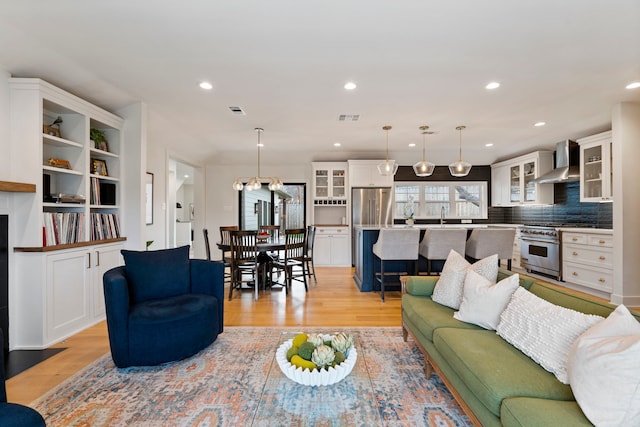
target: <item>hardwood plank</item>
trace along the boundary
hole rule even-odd
[[[351,326],[396,326],[400,329],[401,322],[400,307],[401,296],[399,291],[385,291],[386,302],[382,303],[378,292],[360,293],[353,279],[353,269],[348,267],[335,268],[327,267],[317,267],[316,272],[318,284],[309,283],[309,292],[305,294],[303,283],[294,282],[292,290],[287,298],[283,289],[274,289],[261,292],[258,301],[253,300],[253,291],[234,292],[234,297],[232,301],[225,300],[225,326],[300,326],[301,330],[306,326],[346,327]],[[103,355],[109,352],[109,347],[106,323],[102,322],[75,335],[53,347],[68,347],[64,351],[21,373],[7,381],[7,391],[10,402],[28,404],[56,386]]]

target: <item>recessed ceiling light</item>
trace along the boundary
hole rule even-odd
[[[491,143],[487,143],[486,142],[485,147],[491,147],[495,144]]]
[[[184,178],[189,178],[189,176],[190,175],[186,174],[185,173]]]
[[[349,90],[353,90],[358,86],[353,82],[348,82],[344,85],[344,89]]]
[[[213,89],[213,85],[210,82],[204,81],[199,84],[199,87],[205,90],[209,90]]]
[[[409,143],[408,146],[410,147],[414,147],[417,145],[414,143]]]
[[[534,123],[534,126],[537,127],[545,126],[547,122],[541,121],[539,122]]]
[[[262,142],[256,144],[258,145],[256,146],[260,147],[264,147],[264,143],[260,143]]]
[[[632,82],[626,86],[626,89],[633,89],[640,88],[640,82]]]
[[[336,147],[340,147],[341,145],[341,143],[337,142],[336,141],[333,145]]]
[[[489,90],[498,89],[496,88],[500,87],[500,83],[496,82],[490,82],[484,87]]]

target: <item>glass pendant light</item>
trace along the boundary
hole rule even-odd
[[[237,191],[242,191],[244,187],[248,191],[253,191],[261,189],[262,185],[262,181],[269,181],[268,187],[270,191],[278,191],[283,189],[284,185],[278,177],[261,177],[260,172],[260,151],[262,144],[260,139],[261,135],[264,130],[263,128],[254,128],[258,135],[257,142],[257,175],[249,180],[245,186],[243,186],[241,178],[237,178],[232,184],[232,188]]]
[[[461,156],[462,150],[462,130],[466,128],[466,126],[456,126],[456,130],[459,130],[460,138],[459,158],[457,162],[452,163],[449,165],[449,169],[452,176],[457,177],[463,177],[468,175],[472,167],[470,163],[463,161]]]
[[[426,161],[425,155],[426,149],[426,134],[431,133],[428,132],[429,126],[424,125],[419,127],[423,136],[422,156],[422,160],[418,162],[413,165],[413,169],[417,177],[424,177],[432,175],[435,167],[434,163]]]
[[[393,127],[388,125],[381,128],[386,131],[386,160],[378,164],[377,167],[380,175],[384,176],[395,175],[397,171],[398,166],[394,160],[389,160],[389,141],[388,134],[389,136],[389,131]]]

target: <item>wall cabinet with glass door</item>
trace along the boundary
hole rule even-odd
[[[312,171],[313,181],[312,189],[314,210],[313,219],[313,223],[317,225],[335,225],[346,224],[347,218],[349,194],[348,193],[348,164],[345,162],[312,162]]]
[[[580,179],[580,202],[609,202],[613,201],[612,176],[612,136],[611,131],[602,133],[577,140],[580,146],[580,162],[581,166]]]
[[[533,204],[553,204],[553,185],[547,184],[536,184],[531,182],[536,178],[552,170],[553,166],[553,151],[537,151],[536,152],[498,163],[492,165],[492,178],[500,181],[492,184],[492,198],[494,191],[497,195],[496,200],[492,200],[492,206],[511,206]]]

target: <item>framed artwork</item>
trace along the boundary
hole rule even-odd
[[[153,224],[153,185],[154,177],[153,173],[146,172],[145,180],[146,208],[145,212],[146,224],[149,225]]]
[[[108,176],[107,163],[103,160],[91,158],[91,173],[97,175],[104,176]]]

